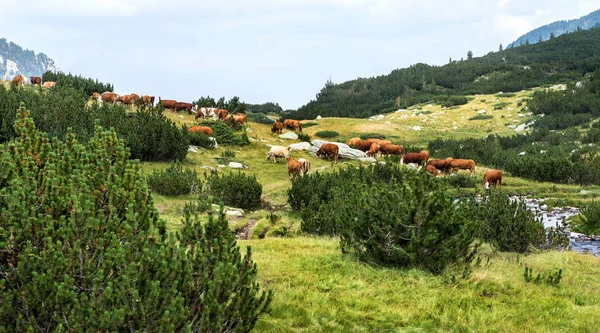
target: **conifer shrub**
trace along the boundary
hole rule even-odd
[[[254,175],[250,176],[238,171],[237,173],[231,172],[227,174],[220,174],[215,171],[211,171],[211,173],[206,175],[206,194],[212,195],[217,202],[221,202],[226,205],[251,210],[256,210],[260,205],[260,200],[262,193],[262,185],[259,183]]]
[[[595,200],[581,207],[579,218],[579,221],[576,226],[576,230],[585,234],[590,235],[600,235],[600,201]]]
[[[15,126],[17,138],[0,147],[0,287],[0,330],[11,332],[89,331],[98,332],[147,331],[247,332],[252,329],[261,313],[265,312],[272,296],[271,292],[261,291],[256,281],[256,268],[249,249],[242,255],[222,213],[216,218],[210,215],[207,223],[202,223],[190,209],[186,209],[183,228],[173,237],[167,236],[165,222],[159,218],[138,162],[129,160],[129,154],[114,131],[103,131],[98,125],[87,145],[80,144],[72,132],[67,132],[65,141],[49,140],[47,135],[37,131],[27,111],[20,109]]]
[[[311,138],[308,134],[304,133],[297,133],[298,137],[299,140],[305,142],[311,142]]]
[[[465,215],[469,217],[480,225],[478,236],[485,241],[494,244],[501,251],[526,253],[531,245],[536,248],[546,248],[546,235],[544,227],[540,217],[527,208],[523,200],[511,199],[507,193],[500,191],[493,191],[485,196],[479,202],[472,197],[461,202],[460,206]]]
[[[452,187],[459,188],[475,188],[479,179],[478,177],[474,177],[469,174],[457,174],[455,175],[441,178],[443,182],[447,184]]]
[[[210,127],[213,131],[213,136],[219,144],[232,145],[243,146],[249,144],[250,142],[245,131],[240,135],[236,135],[232,129],[225,122],[219,121],[209,121],[205,120],[198,125]]]
[[[483,120],[492,119],[493,117],[493,115],[479,114],[472,117],[468,118],[468,120]]]
[[[328,130],[324,130],[326,131],[320,131],[315,133],[315,136],[322,138],[334,138],[340,135],[339,134],[337,131]]]
[[[190,144],[208,149],[214,149],[215,147],[216,140],[214,140],[205,134],[203,133],[192,133],[188,132],[189,137],[190,141]],[[182,130],[187,131],[187,127]]]
[[[246,113],[249,121],[251,121],[262,124],[272,125],[275,121],[268,117],[263,113],[255,113],[248,111]]]
[[[202,184],[196,171],[188,168],[184,169],[181,163],[173,163],[167,168],[163,170],[154,170],[152,174],[147,178],[148,185],[153,191],[162,195],[172,196],[179,195],[191,194],[197,191],[201,190]]]
[[[513,97],[517,94],[513,93],[498,93],[494,96],[501,98],[506,98]]]
[[[305,129],[311,127],[316,126],[319,124],[316,122],[305,122],[307,123],[303,123],[302,126]]]
[[[368,138],[380,139],[384,139],[387,137],[383,134],[374,132],[370,132],[368,133],[364,133],[359,135],[359,137],[363,140],[370,139]]]

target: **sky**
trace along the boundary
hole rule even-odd
[[[45,53],[64,71],[113,83],[118,94],[136,93],[189,102],[208,95],[214,98],[239,96],[242,101],[253,104],[275,102],[285,109],[296,109],[312,100],[328,80],[339,83],[361,77],[381,76],[416,63],[443,65],[451,58],[457,61],[471,50],[476,57],[498,50],[499,44],[507,45],[530,30],[555,21],[578,18],[600,8],[599,0],[452,0],[412,0],[222,0],[216,1],[186,0],[0,0],[0,36],[27,49]]]

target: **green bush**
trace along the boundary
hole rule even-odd
[[[543,224],[538,216],[527,208],[524,201],[520,200],[512,200],[509,195],[501,191],[493,191],[483,198],[478,203],[473,197],[463,200],[460,204],[461,209],[467,217],[474,221],[477,221],[480,225],[478,236],[485,241],[494,244],[500,251],[517,252],[523,253],[528,251],[529,247],[546,248],[546,236]]]
[[[442,107],[450,107],[467,104],[469,100],[468,99],[467,97],[463,96],[438,96],[440,97],[436,98],[436,103],[441,104]]]
[[[513,97],[517,94],[513,93],[498,93],[494,96],[501,98],[506,98]]]
[[[478,182],[479,178],[474,177],[469,174],[456,174],[458,175],[445,177],[441,178],[443,182],[454,188],[475,188]]]
[[[315,133],[315,136],[322,138],[334,138],[340,135],[339,134],[337,131],[327,130],[325,131],[320,131]]]
[[[225,145],[232,145],[241,146],[248,145],[250,142],[247,136],[245,131],[240,135],[236,135],[231,128],[221,121],[209,121],[205,120],[198,125],[210,127],[213,131],[213,137],[217,140],[218,144]]]
[[[214,140],[208,136],[206,134],[197,132],[198,133],[192,133],[188,132],[189,137],[190,141],[190,144],[208,149],[214,149],[215,147],[215,140]],[[187,131],[187,127],[183,127],[183,131]]]
[[[600,128],[593,128],[588,130],[587,134],[583,137],[582,142],[583,143],[600,143]]]
[[[493,115],[481,114],[479,114],[469,118],[468,120],[483,120],[492,119],[493,117]]]
[[[304,129],[311,127],[316,126],[319,124],[316,122],[306,122],[308,123],[303,123],[302,125],[303,129]]]
[[[260,200],[262,193],[262,185],[257,181],[255,176],[248,176],[242,172],[219,175],[216,171],[212,171],[206,178],[206,193],[213,196],[217,202],[222,202],[226,205],[245,209],[256,210],[260,205]]]
[[[298,137],[299,140],[305,142],[311,142],[311,138],[308,134],[304,133],[297,133]]]
[[[494,110],[499,110],[503,109],[509,105],[509,103],[503,102],[499,102],[501,103],[494,104]]]
[[[163,170],[154,170],[152,174],[148,178],[148,185],[153,191],[162,195],[172,196],[179,195],[190,194],[200,190],[202,185],[200,180],[196,171],[186,168],[185,170],[180,163],[172,163],[169,167]]]
[[[579,222],[576,226],[576,230],[585,234],[590,235],[600,235],[600,201],[593,201],[585,205],[581,208]]]
[[[385,139],[386,137],[386,136],[380,133],[370,132],[368,133],[364,133],[359,135],[359,137],[363,140],[365,140],[369,138],[380,139]]]
[[[164,220],[160,219],[138,163],[129,159],[129,154],[114,130],[105,133],[98,125],[86,146],[78,143],[73,133],[67,133],[65,141],[49,140],[48,136],[36,130],[28,112],[21,110],[18,115],[15,128],[18,136],[6,145],[0,146],[0,267],[0,331],[13,332],[56,331],[93,332],[156,331],[179,331],[216,332],[228,327],[233,331],[249,332],[271,301],[271,294],[260,291],[250,249],[243,257],[223,215],[203,223],[187,209],[183,229],[174,237],[168,237]]]
[[[246,113],[248,120],[254,122],[262,124],[272,125],[275,121],[268,117],[263,113],[255,113],[248,111]]]

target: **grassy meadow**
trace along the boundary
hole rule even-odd
[[[270,312],[259,320],[256,330],[267,332],[444,332],[448,331],[473,332],[595,332],[600,323],[600,261],[592,256],[571,252],[547,252],[523,256],[510,253],[497,253],[488,247],[481,250],[482,261],[466,279],[452,279],[461,272],[448,272],[438,277],[417,269],[403,270],[369,266],[341,253],[338,239],[309,237],[300,234],[300,217],[286,205],[287,191],[291,186],[285,161],[265,161],[268,145],[287,145],[299,141],[281,139],[270,132],[270,126],[250,122],[248,134],[252,144],[244,147],[221,146],[213,150],[199,149],[197,153],[189,152],[183,165],[202,174],[205,166],[228,172],[228,168],[218,168],[218,159],[223,151],[230,149],[236,153],[230,160],[249,166],[242,171],[254,175],[263,186],[263,198],[265,209],[247,213],[244,218],[230,220],[232,231],[248,224],[254,230],[253,237],[238,242],[241,248],[251,246],[254,259],[258,266],[259,281],[263,287],[273,289],[274,297]],[[510,135],[516,132],[508,126],[530,121],[529,117],[519,116],[518,102],[533,92],[526,91],[509,98],[492,95],[475,95],[467,105],[445,109],[437,105],[422,105],[386,115],[382,120],[331,118],[303,122],[318,123],[303,130],[314,139],[317,131],[334,130],[341,134],[331,141],[343,142],[352,137],[371,132],[381,133],[394,142],[414,146],[425,146],[428,141],[440,137],[445,138],[482,137],[490,133]],[[536,182],[504,174],[504,189],[514,193],[549,199],[549,206],[576,205],[600,195],[600,186],[579,186]],[[154,194],[155,205],[173,231],[181,226],[182,208],[186,201],[194,200],[196,196],[167,197]],[[563,269],[563,277],[558,286],[526,282],[523,276],[525,266],[532,267],[534,274],[547,274]],[[312,171],[327,172],[358,161],[341,160],[336,165],[303,152],[293,150],[292,158],[304,157],[311,161]],[[166,111],[166,115],[178,124],[194,125],[193,116]],[[141,163],[145,172],[168,167],[166,163]],[[471,120],[481,109],[492,115],[491,119]],[[483,190],[480,180],[487,167],[477,165],[478,190]],[[285,231],[282,238],[269,233],[263,238],[265,228]],[[268,221],[267,214],[274,210],[281,218],[276,224]],[[494,110],[494,104],[506,103],[501,110]],[[412,126],[422,126],[420,131],[412,130]]]

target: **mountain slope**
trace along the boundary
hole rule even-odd
[[[443,66],[432,66],[425,64],[417,64],[406,68],[394,70],[390,74],[369,78],[360,78],[338,84],[327,82],[324,88],[317,94],[316,98],[289,115],[297,119],[313,119],[318,116],[351,117],[368,117],[372,115],[396,110],[420,103],[432,101],[449,106],[461,104],[460,99],[451,95],[486,94],[500,92],[513,92],[534,87],[576,80],[600,67],[600,29],[592,29],[564,35],[542,43],[507,49],[499,52],[491,52],[485,56],[462,61],[455,61]]]
[[[551,33],[556,37],[568,33],[576,31],[579,29],[587,30],[598,27],[600,26],[600,9],[578,19],[567,20],[563,20],[539,27],[521,36],[507,47],[511,47],[525,45],[528,40],[530,44],[538,43],[540,39],[545,40],[551,39]]]
[[[42,76],[43,73],[49,70],[54,71],[58,70],[53,60],[43,53],[34,54],[36,53],[30,50],[24,49],[20,46],[12,42],[7,42],[5,38],[0,38],[0,79],[7,80],[11,79],[16,75],[21,74],[26,77],[33,76]]]

